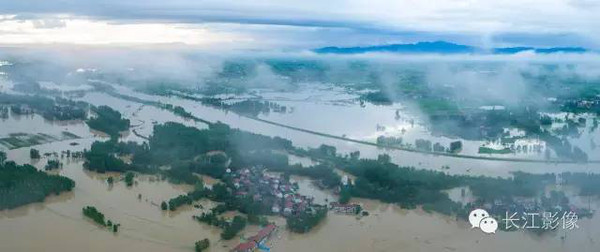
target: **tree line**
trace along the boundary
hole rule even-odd
[[[50,175],[44,172],[38,170],[34,167],[30,165],[18,165],[11,161],[5,161],[5,157],[0,164],[0,210],[11,209],[27,204],[37,202],[42,202],[47,196],[60,194],[61,192],[70,191],[75,186],[75,182],[69,178],[57,175]],[[0,156],[5,156],[5,154]]]

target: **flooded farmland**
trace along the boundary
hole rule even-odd
[[[543,174],[570,172],[588,175],[599,174],[600,153],[595,148],[595,142],[600,140],[596,116],[591,113],[550,112],[543,114],[553,120],[551,125],[540,126],[542,130],[560,134],[559,143],[570,142],[569,150],[576,148],[586,153],[589,163],[564,159],[540,137],[531,137],[525,130],[515,127],[501,127],[501,137],[483,139],[466,139],[435,131],[427,116],[415,111],[413,103],[403,100],[380,104],[362,99],[370,90],[358,91],[330,84],[301,83],[292,91],[251,88],[241,93],[202,95],[195,90],[150,90],[91,78],[84,80],[85,85],[64,88],[53,82],[40,82],[40,89],[55,100],[66,98],[88,104],[86,118],[66,121],[46,120],[39,112],[19,115],[9,109],[0,120],[0,150],[6,151],[8,160],[31,165],[47,174],[60,175],[73,180],[76,184],[71,191],[49,196],[43,201],[0,212],[0,251],[194,251],[197,240],[208,239],[211,245],[206,251],[231,251],[239,244],[260,247],[254,251],[482,251],[597,251],[600,234],[600,201],[591,182],[583,179],[581,189],[562,185],[562,176]],[[574,230],[562,228],[542,233],[522,230],[489,234],[473,228],[462,212],[443,212],[434,204],[441,203],[443,209],[508,206],[517,210],[562,196],[561,203],[552,203],[552,209],[576,211],[583,214]],[[226,129],[218,121],[246,132],[287,139],[296,147],[304,149],[280,148],[263,150],[261,145],[265,138],[251,138],[249,155],[276,154],[287,158],[281,166],[291,170],[272,172],[258,160],[236,163],[242,148],[228,149],[234,138],[214,139],[211,134]],[[509,189],[535,190],[535,186],[517,179],[515,172],[539,175],[546,184],[541,199],[517,196],[515,201],[508,200],[504,193],[520,194]],[[257,221],[243,226],[228,241],[224,236],[237,216],[250,220],[257,204],[244,209],[246,201],[231,203],[230,198],[217,198],[218,192],[265,206]],[[103,116],[99,107],[109,107],[117,119],[104,125],[105,131],[126,118],[128,126],[110,134],[93,128],[91,120]],[[316,209],[326,209],[326,217],[309,228],[292,229],[291,217],[302,211],[316,217]],[[114,233],[82,214],[82,207],[93,206],[121,228]],[[227,107],[237,102],[249,102],[249,107],[266,103],[273,107],[255,114],[236,111]],[[108,143],[109,147],[97,156],[72,158],[64,153],[92,153],[91,148],[96,141]],[[278,227],[265,241],[252,244],[266,226],[263,220]],[[443,151],[420,151],[416,146],[418,141],[427,141],[442,147]],[[492,194],[497,192],[501,197],[482,203],[481,186]],[[467,109],[479,112],[505,108],[491,104]],[[131,165],[131,170],[103,172],[120,164]],[[408,196],[413,197],[421,186],[428,188],[425,193],[408,201],[401,201]],[[100,160],[104,168],[96,173],[89,163]],[[455,154],[448,149],[456,140],[462,143]],[[391,168],[414,175],[402,177],[390,172]],[[192,159],[185,159],[186,148],[196,150]],[[168,210],[178,198],[190,201]],[[223,103],[202,102],[204,98],[222,99]],[[387,138],[395,145],[386,147],[378,142]],[[361,159],[371,159],[364,170],[360,170]],[[127,185],[127,174],[135,174],[131,187]],[[183,125],[172,128],[160,128],[169,122]],[[50,161],[61,162],[56,169],[49,169]],[[38,150],[42,158],[32,158],[32,149]],[[440,176],[443,180],[427,181],[428,176]],[[315,168],[332,169],[331,173],[320,173]],[[486,180],[492,187],[476,183],[478,179]],[[161,153],[151,153],[150,148],[162,148]],[[12,90],[9,94],[22,95],[26,92]],[[194,193],[201,194],[200,199],[191,200]],[[152,137],[162,129],[162,137]],[[489,153],[482,152],[482,147],[493,150]],[[452,186],[438,188],[444,182]],[[505,187],[504,181],[516,182]],[[313,153],[324,150],[332,154]],[[373,179],[381,183],[364,182]],[[499,224],[505,224],[497,214]]]
[[[295,146],[315,148],[323,144],[334,146],[339,153],[348,153],[359,150],[361,157],[374,158],[381,154],[389,154],[394,162],[403,166],[410,166],[418,168],[438,170],[453,174],[483,175],[494,176],[509,176],[512,171],[525,171],[533,173],[562,172],[566,171],[577,172],[599,172],[597,163],[571,163],[519,162],[461,158],[411,152],[376,147],[315,135],[261,122],[226,111],[203,105],[197,102],[173,96],[169,97],[141,94],[146,99],[181,106],[194,115],[212,122],[220,121],[240,129],[270,136],[277,136],[291,140]],[[364,110],[354,105],[348,106],[324,104],[320,101],[314,104],[308,103],[310,110],[304,109],[305,112],[298,117],[293,113],[282,115],[271,113],[268,118],[276,120],[283,117],[279,122],[296,126],[305,126],[311,130],[322,130],[327,133],[341,136],[351,132],[365,136],[372,135],[371,139],[375,139],[377,135],[377,124],[383,125],[387,123],[395,125],[399,123],[394,119],[395,113],[394,109],[381,108],[371,105]],[[413,138],[425,137],[430,135],[422,126],[415,125],[413,129],[417,137]],[[137,96],[138,92],[121,86],[119,90],[123,93]],[[319,117],[314,116],[314,111],[328,111],[327,116]],[[133,102],[121,101],[117,107],[124,107]],[[452,140],[442,137],[436,137],[440,141],[448,142]],[[471,150],[476,149],[480,143],[473,143]],[[411,128],[400,121],[399,125],[405,125],[407,130]],[[590,151],[592,158],[596,155],[594,151]],[[600,133],[599,131],[594,131],[594,136]],[[301,107],[308,105],[301,103]],[[365,116],[370,118],[364,120]],[[304,110],[300,108],[296,110]],[[444,169],[447,165],[448,169]]]
[[[190,186],[175,185],[154,176],[137,175],[134,186],[127,188],[118,173],[100,174],[84,170],[80,159],[63,159],[64,167],[57,172],[74,180],[77,185],[72,192],[50,197],[42,203],[36,203],[0,213],[0,249],[4,251],[60,250],[65,251],[191,251],[193,242],[205,237],[214,242],[209,251],[229,251],[239,241],[221,242],[218,229],[192,220],[192,216],[203,211],[188,206],[174,212],[161,212],[159,203],[192,190]],[[294,234],[282,228],[268,243],[274,251],[395,251],[405,249],[411,251],[520,251],[526,248],[533,251],[563,251],[568,250],[593,251],[596,246],[595,238],[600,236],[600,218],[596,215],[590,219],[582,219],[578,230],[554,232],[540,236],[519,231],[486,235],[470,228],[468,222],[418,210],[404,210],[395,205],[364,199],[355,199],[371,215],[359,218],[354,216],[330,213],[327,219],[308,234]],[[321,143],[331,144],[343,153],[358,150],[368,158],[387,152],[398,164],[432,168],[450,165],[448,173],[465,174],[505,175],[514,170],[525,170],[532,172],[565,171],[595,171],[593,164],[553,164],[519,163],[439,157],[416,153],[388,150],[325,138],[261,123],[256,121],[180,99],[156,97],[185,107],[198,116],[213,121],[222,121],[243,129],[255,131],[264,134],[289,138],[297,145],[316,148]],[[96,138],[83,123],[63,124],[51,124],[34,115],[26,118],[8,119],[3,129],[5,135],[15,131],[57,133],[62,131],[75,132],[81,139],[46,143],[34,146],[42,152],[80,151],[90,146]],[[163,110],[126,101],[99,93],[89,93],[83,99],[95,105],[109,104],[129,118],[143,136],[151,135],[153,122],[178,121],[191,126],[206,127],[177,117]],[[110,218],[123,225],[119,234],[113,234],[84,219],[80,208],[93,204]],[[315,186],[309,178],[293,177],[300,187],[299,193],[313,196],[316,202],[325,203],[337,197],[330,191],[324,191]],[[8,151],[8,159],[23,163],[30,163],[28,146]],[[292,156],[289,162],[310,165],[314,162],[300,157]],[[122,140],[145,141],[132,134],[126,134]],[[202,199],[197,203],[207,208],[214,203]],[[248,236],[258,229],[250,225],[244,232]],[[109,176],[115,177],[117,182],[110,186],[106,181]],[[42,170],[44,159],[31,163]],[[594,200],[592,207],[597,210],[600,204]],[[285,225],[283,220],[275,217],[275,222]],[[207,179],[207,185],[215,183]]]

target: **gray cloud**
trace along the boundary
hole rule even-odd
[[[595,31],[600,24],[596,14],[600,11],[600,6],[588,0],[568,0],[484,1],[461,1],[441,0],[435,2],[404,0],[396,1],[334,0],[325,2],[313,0],[302,1],[284,0],[261,0],[249,2],[208,0],[204,1],[180,0],[165,1],[151,0],[105,0],[101,1],[81,0],[36,0],[20,1],[0,0],[0,13],[39,16],[62,14],[126,23],[137,22],[168,22],[201,23],[213,28],[242,33],[254,30],[256,39],[271,39],[271,44],[279,46],[324,45],[376,44],[446,39],[476,45],[489,43],[489,39],[499,38],[498,43],[505,45],[584,46],[597,47],[600,40]],[[269,35],[255,27],[267,27],[279,32],[283,36]],[[559,39],[566,36],[579,39],[566,41]],[[287,40],[284,35],[298,34]],[[237,24],[232,26],[218,25],[222,23]],[[347,38],[340,42],[339,35]],[[322,38],[314,43],[310,43],[316,38]],[[501,39],[506,34],[510,39]],[[523,34],[516,37],[509,34]],[[297,43],[301,38],[305,43]]]

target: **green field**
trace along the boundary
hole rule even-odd
[[[0,144],[10,149],[14,149],[31,146],[58,141],[76,139],[81,138],[76,135],[69,132],[63,131],[60,136],[53,136],[48,134],[42,133],[35,134],[23,133],[11,133],[8,137],[0,138]]]
[[[513,153],[515,152],[508,148],[500,149],[494,149],[486,147],[479,147],[479,149],[478,153],[483,154],[508,154]]]

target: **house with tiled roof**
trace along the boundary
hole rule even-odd
[[[238,245],[232,250],[230,251],[235,252],[247,252],[254,251],[255,248],[256,250],[257,245],[263,242],[276,230],[276,226],[272,224],[269,224],[264,228],[259,231],[256,235],[249,237],[247,242]]]
[[[342,204],[337,202],[334,202],[330,203],[330,209],[335,212],[338,213],[352,214],[356,214],[357,212],[361,207],[359,204]]]
[[[231,250],[231,252],[250,252],[255,250],[256,246],[255,242],[251,241],[248,242],[242,243],[241,243]]]

